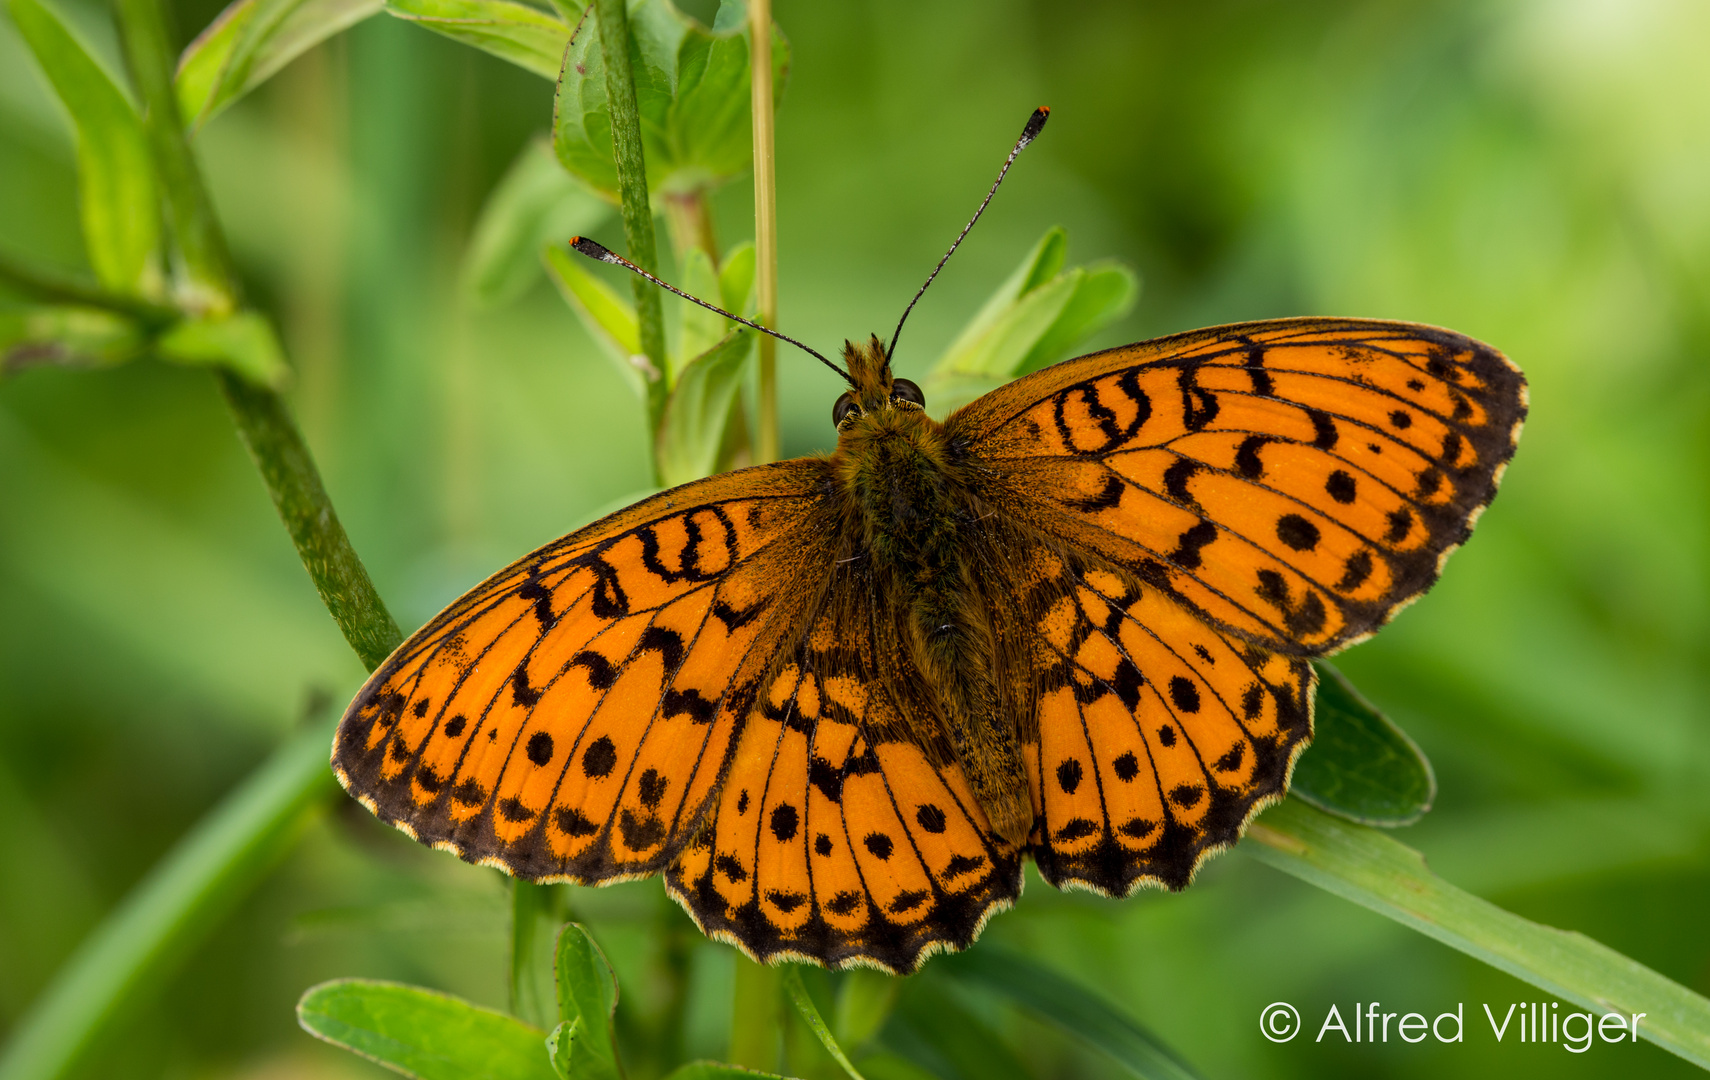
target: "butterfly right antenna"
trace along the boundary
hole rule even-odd
[[[887,357],[894,356],[897,341],[904,323],[921,297],[942,269],[956,249],[972,228],[991,201],[1017,156],[1040,134],[1047,120],[1050,111],[1048,107],[1040,107],[1034,111],[1025,125],[1023,133],[1009,154],[996,179],[976,212],[909,303],[898,323],[889,347],[886,352]]]
[[[852,387],[857,386],[850,374],[809,346],[769,328],[727,311],[673,286],[587,237],[575,236],[569,242],[571,247],[580,253],[595,260],[624,267],[656,285],[709,310],[797,347],[818,359],[845,380]]]

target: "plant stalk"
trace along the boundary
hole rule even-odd
[[[224,370],[218,374],[220,387],[237,423],[241,437],[265,481],[276,508],[325,606],[366,668],[373,671],[404,639],[354,550],[325,491],[313,460],[282,398],[273,391],[252,385]]]
[[[598,26],[613,133],[614,153],[619,181],[624,231],[629,260],[648,272],[657,275],[657,250],[652,211],[650,206],[638,106],[631,63],[629,27],[625,0],[595,0],[594,7]],[[667,365],[661,301],[658,288],[635,274],[631,281],[639,326],[640,346],[658,373],[665,373]],[[657,433],[664,410],[668,389],[662,374],[647,381],[649,430]]]
[[[751,88],[758,322],[770,328],[777,329],[778,305],[774,124],[770,0],[749,0]],[[780,454],[776,381],[776,339],[760,334],[757,415],[756,464],[776,461]]]
[[[173,236],[187,279],[178,298],[183,307],[195,314],[222,315],[234,310],[238,302],[237,276],[206,187],[184,133],[173,83],[174,61],[159,0],[114,0],[114,10],[126,62],[143,103],[145,128],[165,197]]]

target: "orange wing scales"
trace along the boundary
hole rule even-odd
[[[1019,853],[988,834],[989,823],[957,766],[931,764],[922,748],[906,741],[876,741],[877,734],[902,729],[886,688],[910,671],[877,672],[871,632],[857,612],[840,618],[823,613],[760,698],[739,740],[715,814],[667,873],[667,886],[708,934],[735,943],[758,960],[803,959],[838,967],[860,964],[906,974],[937,949],[959,949],[970,943],[993,911],[1007,906],[1021,891]]]
[[[1143,884],[1184,888],[1206,855],[1232,842],[1253,812],[1282,795],[1294,759],[1310,737],[1312,670],[1308,661],[1274,654],[1221,633],[1191,614],[1161,589],[1134,583],[1108,571],[1071,566],[1043,549],[1037,556],[1056,588],[1035,601],[1041,611],[1035,668],[1041,673],[1036,740],[1024,748],[1037,819],[1030,847],[1043,876],[1058,887],[1073,885],[1120,897]]]
[[[1447,554],[1465,539],[1512,455],[1526,408],[1524,379],[1506,357],[1471,339],[1430,327],[1342,320],[1289,320],[1218,328],[1096,354],[1043,370],[991,393],[948,420],[947,426],[998,472],[993,499],[1004,511],[1162,587],[1203,618],[1256,645],[1298,655],[1320,655],[1363,639],[1434,581]]]
[[[734,740],[781,638],[798,619],[806,591],[827,572],[802,539],[811,530],[820,469],[810,462],[756,469],[743,486],[721,477],[666,494],[550,545],[496,575],[420,630],[379,669],[343,718],[333,761],[342,781],[382,817],[430,843],[535,880],[604,881],[655,872],[685,844],[709,806]],[[697,498],[695,488],[736,493],[744,497]]]

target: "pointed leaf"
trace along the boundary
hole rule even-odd
[[[0,312],[0,374],[8,374],[31,366],[108,367],[133,359],[142,352],[146,339],[140,328],[128,318],[102,309],[70,306],[42,306]]]
[[[1408,735],[1362,697],[1340,672],[1326,662],[1316,661],[1319,678],[1316,691],[1314,740],[1296,763],[1289,793],[1323,810],[1363,824],[1394,828],[1415,822],[1429,810],[1436,794],[1436,781],[1428,759]]]
[[[691,361],[684,369],[668,397],[657,437],[658,468],[662,483],[668,487],[710,475],[715,468],[733,405],[743,385],[744,371],[754,331],[741,329],[729,333],[720,343]]]
[[[640,399],[647,401],[647,383],[660,377],[640,349],[638,324],[633,306],[605,283],[589,274],[564,245],[554,245],[545,249],[544,258],[549,276],[590,335],[598,341]]]
[[[572,28],[560,19],[537,8],[506,0],[391,0],[385,6],[386,12],[483,50],[551,80],[557,80]]]
[[[609,215],[612,208],[568,175],[555,159],[545,137],[530,140],[488,198],[475,225],[462,270],[463,285],[471,300],[481,307],[499,307],[520,297],[542,273],[540,252],[548,246],[562,244],[572,236],[589,231]]]
[[[1139,277],[1131,268],[1110,261],[1087,264],[1078,280],[1072,294],[1048,329],[1034,344],[1012,373],[1016,377],[1038,370],[1067,356],[1087,338],[1129,313],[1139,295]]]
[[[445,994],[402,984],[349,978],[321,984],[306,991],[296,1008],[300,1025],[311,1034],[400,1073],[423,1080],[555,1080],[555,1073],[543,1043],[545,1033],[513,1018]]]
[[[181,56],[175,83],[181,115],[188,127],[194,131],[312,47],[379,12],[383,0],[294,0],[287,4],[270,4],[263,11],[262,0],[235,0],[190,43]]]
[[[997,288],[963,329],[934,366],[951,364],[954,358],[970,349],[1020,297],[1042,285],[1060,273],[1066,261],[1067,233],[1063,226],[1054,226],[1046,232],[1005,281]]]
[[[154,169],[141,119],[131,102],[56,13],[36,0],[9,0],[12,18],[75,124],[81,216],[87,255],[98,279],[108,288],[133,295],[157,293],[162,283],[153,257],[160,240],[160,215]]]
[[[998,947],[984,945],[948,959],[944,966],[951,974],[1009,999],[1106,1053],[1133,1075],[1148,1078],[1187,1080],[1197,1075],[1147,1029],[1098,994],[1025,955]]]
[[[615,975],[597,944],[582,926],[573,923],[566,925],[559,935],[555,968],[559,1011],[563,1023],[554,1033],[553,1061],[556,1067],[579,1080],[615,1080],[622,1075],[617,1063],[612,1022],[618,994]]]
[[[261,314],[251,311],[240,311],[227,316],[183,320],[166,331],[156,342],[156,352],[163,360],[192,366],[211,365],[224,367],[256,385],[277,388],[283,385],[290,374],[282,349],[270,323]]]
[[[740,25],[711,30],[680,12],[666,0],[633,0],[628,4],[632,60],[650,194],[704,190],[747,170],[751,155],[748,46]],[[585,18],[576,30],[560,74],[554,110],[554,149],[566,169],[615,202],[618,191],[610,115],[605,94],[604,67],[595,20]],[[774,25],[772,47],[776,94],[781,95],[789,60],[788,44]]]

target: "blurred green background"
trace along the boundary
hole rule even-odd
[[[777,135],[782,328],[827,351],[844,337],[885,331],[972,208],[1031,107],[1049,103],[1053,121],[912,319],[897,367],[918,373],[1049,225],[1068,226],[1074,262],[1114,255],[1137,266],[1145,288],[1133,315],[1092,344],[1109,345],[1213,323],[1295,314],[1360,315],[1440,323],[1496,344],[1529,374],[1533,415],[1502,494],[1433,594],[1337,663],[1433,757],[1442,787],[1436,811],[1400,835],[1449,880],[1532,919],[1584,932],[1698,991],[1710,989],[1710,232],[1710,7],[1687,0],[1110,3],[776,2],[794,53]],[[292,399],[353,541],[406,631],[503,562],[566,531],[647,484],[642,408],[544,279],[513,305],[481,311],[461,298],[459,270],[480,205],[528,139],[549,125],[549,82],[383,15],[308,54],[205,129],[198,146],[252,296],[275,315],[298,371]],[[144,362],[100,374],[34,369],[0,381],[0,1035],[11,1026],[77,943],[180,835],[307,716],[343,705],[362,672],[314,593],[206,373]],[[986,934],[1061,967],[1128,1008],[1209,1076],[1672,1076],[1692,1069],[1652,1046],[1494,1045],[1478,1007],[1540,998],[1530,987],[1236,853],[1213,861],[1189,891],[1112,903],[1039,883]],[[291,1005],[311,982],[349,974],[407,979],[504,1007],[508,913],[501,878],[416,846],[350,803],[315,822],[293,854],[85,1063],[84,1076],[381,1076],[296,1030]],[[613,956],[624,989],[619,1028],[641,1042],[666,1007],[670,964],[687,964],[692,1001],[680,1036],[690,1053],[722,1054],[732,953],[702,940],[652,881],[570,896]],[[8,254],[81,269],[73,146],[67,124],[9,22],[0,17],[0,243]],[[885,1040],[944,1075],[1115,1076],[1111,1064],[986,1001],[962,1003],[989,1031],[984,1062],[935,1047],[939,994],[930,966],[908,989]],[[1330,1002],[1432,1014],[1467,1003],[1465,1045],[1270,1045],[1256,1030],[1260,1008],[1279,999],[1299,1005],[1312,1033]],[[834,376],[787,350],[780,358],[785,452],[829,449]],[[716,196],[722,242],[751,235],[752,188],[738,181]],[[120,71],[106,9],[67,0],[59,7]],[[181,46],[219,12],[216,0],[179,0],[172,12]]]

